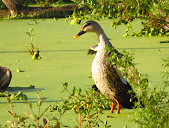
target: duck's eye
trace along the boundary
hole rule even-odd
[[[84,25],[83,29],[92,24],[93,23],[88,23]]]

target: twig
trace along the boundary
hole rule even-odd
[[[11,107],[12,117],[13,120],[12,125],[14,126],[15,125],[14,114],[13,107],[12,103],[10,103]]]
[[[87,109],[87,113],[88,123],[88,127],[90,128],[90,120],[89,122],[90,119],[89,114],[89,110],[88,112],[89,108],[89,104],[87,104],[86,109]]]
[[[77,106],[79,117],[79,128],[81,128],[81,116],[79,108],[79,106]]]

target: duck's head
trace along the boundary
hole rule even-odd
[[[93,21],[88,21],[84,23],[80,32],[75,36],[73,37],[76,38],[77,38],[85,33],[89,32],[93,32],[97,33],[103,30],[102,29],[101,27],[97,22]]]

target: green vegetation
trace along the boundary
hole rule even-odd
[[[38,97],[39,101],[37,103],[37,107],[38,111],[37,115],[33,109],[33,104],[30,100],[29,102],[28,99],[26,95],[21,92],[18,92],[18,94],[13,94],[6,96],[5,96],[7,101],[10,105],[11,109],[11,111],[8,111],[8,112],[12,118],[12,120],[7,120],[8,125],[3,126],[4,128],[13,127],[11,128],[26,127],[28,128],[33,127],[39,128],[50,127],[54,127],[59,128],[60,125],[57,119],[57,118],[52,117],[52,119],[47,118],[42,118],[44,114],[48,111],[51,106],[50,104],[42,113],[41,110],[42,103],[46,98],[42,96],[42,92],[40,90],[38,93]],[[15,101],[18,100],[25,101],[31,111],[31,113],[25,112],[24,111],[24,115],[20,115],[16,113],[15,112],[13,104],[14,100]],[[40,124],[40,121],[43,121],[43,125]],[[53,119],[55,123],[54,124],[51,120]],[[31,124],[29,121],[27,120],[31,120]],[[52,111],[51,112],[52,114]],[[50,116],[51,118],[51,115]]]
[[[6,14],[1,14],[0,17],[5,18],[65,18],[67,17],[72,18],[70,24],[76,24],[74,23],[80,24],[82,20],[87,19],[89,20],[94,19],[102,19],[100,18],[112,19],[112,27],[116,27],[123,24],[127,25],[127,28],[124,33],[124,37],[131,35],[136,37],[145,36],[169,36],[169,32],[165,29],[168,23],[168,21],[167,17],[169,13],[169,1],[167,0],[143,0],[145,1],[139,0],[95,0],[34,0],[30,0],[22,1],[24,0],[19,0],[24,6],[31,7],[43,7],[43,8],[36,10],[33,9],[23,10],[22,13],[13,17],[8,14],[4,16]],[[142,27],[137,31],[133,31],[134,28],[132,27],[131,22],[138,19],[141,19],[141,25]],[[0,1],[0,7],[4,9],[4,4]],[[68,7],[61,8],[62,5],[67,5],[67,6]],[[73,6],[68,6],[68,5],[73,4],[75,5]]]
[[[169,125],[169,113],[168,109],[169,103],[169,96],[167,90],[169,86],[169,76],[168,72],[169,66],[169,58],[164,60],[164,65],[163,65],[165,69],[164,76],[162,77],[165,77],[165,81],[160,85],[155,86],[151,91],[149,89],[151,88],[147,87],[146,88],[145,92],[148,94],[146,96],[145,94],[143,98],[145,106],[143,108],[139,108],[137,109],[137,113],[138,117],[136,118],[136,122],[139,126],[140,128],[144,127],[145,128],[151,128],[155,127],[162,128],[167,128]]]
[[[110,126],[108,125],[106,120],[104,121],[102,121],[99,117],[99,116],[103,111],[105,109],[110,109],[110,107],[109,100],[99,92],[97,92],[93,89],[88,90],[90,91],[85,91],[85,95],[80,88],[78,89],[77,90],[75,86],[72,91],[72,92],[67,89],[68,88],[68,84],[66,81],[63,85],[64,90],[62,91],[65,91],[69,93],[69,97],[65,100],[58,104],[53,108],[53,110],[57,110],[60,114],[60,118],[67,110],[73,110],[78,114],[79,118],[77,119],[76,119],[78,126],[75,126],[80,128],[83,126],[90,128],[95,127],[100,127],[109,128]]]
[[[169,71],[168,73],[169,65],[169,57],[168,59],[164,59],[164,63],[163,65],[165,69],[166,67],[163,77],[165,76],[166,78],[162,85],[153,87],[151,91],[150,84],[149,85],[148,80],[144,75],[140,74],[135,67],[135,65],[133,62],[133,56],[131,56],[128,51],[127,53],[126,51],[122,52],[123,56],[122,58],[118,58],[114,51],[114,47],[112,50],[108,46],[107,49],[107,53],[111,52],[110,59],[109,57],[108,61],[111,65],[115,65],[117,69],[120,69],[123,75],[128,81],[132,87],[134,91],[135,92],[128,92],[130,93],[134,93],[136,94],[138,98],[138,102],[134,104],[137,109],[137,111],[136,122],[140,128],[151,128],[155,127],[162,128],[167,128],[169,125],[169,113],[168,109],[169,103],[169,96],[167,91],[166,91],[169,86]]]
[[[87,0],[89,1],[83,0],[73,0],[78,3],[79,3],[79,7],[80,9],[75,11],[72,15],[73,20],[71,21],[74,23],[80,23],[81,20],[86,19],[97,19],[102,18],[115,19],[117,20],[113,21],[112,26],[116,28],[116,26],[118,26],[122,24],[128,24],[128,28],[127,28],[125,36],[129,35],[128,31],[132,28],[130,24],[133,20],[138,19],[146,19],[142,21],[143,28],[137,32],[133,32],[132,36],[156,36],[169,35],[163,28],[167,23],[166,18],[169,13],[169,1],[167,0],[143,0],[145,1],[139,0],[120,0],[122,1],[116,0]]]
[[[12,120],[7,120],[7,123],[9,123],[9,126],[8,124],[3,127],[11,127],[15,128],[22,127],[29,127],[27,128],[33,127],[40,128],[49,127],[53,127],[58,128],[63,126],[64,128],[64,121],[63,123],[59,122],[61,117],[67,110],[71,110],[72,109],[79,115],[79,119],[77,119],[77,122],[79,126],[74,126],[81,128],[82,126],[89,127],[102,127],[107,128],[111,127],[111,126],[107,124],[107,120],[103,121],[99,119],[99,114],[103,112],[103,108],[105,109],[107,106],[109,109],[109,102],[101,93],[97,92],[96,92],[92,89],[85,94],[81,94],[81,89],[77,90],[74,86],[72,93],[70,93],[67,89],[68,83],[64,83],[63,86],[64,90],[71,94],[70,95],[68,99],[62,102],[62,104],[58,104],[53,107],[50,105],[41,112],[41,108],[43,103],[46,98],[42,96],[42,92],[40,90],[38,93],[38,99],[40,99],[36,102],[37,106],[34,108],[38,110],[37,115],[35,112],[33,108],[33,104],[30,100],[29,102],[27,96],[21,92],[16,93],[18,94],[8,93],[10,92],[1,93],[1,96],[5,97],[5,98],[10,105],[12,111],[8,111],[8,112],[12,118]],[[25,114],[24,115],[15,113],[13,102],[17,101],[15,100],[25,101],[29,108],[31,112],[32,113],[26,112],[22,112]],[[56,110],[60,113],[60,118],[57,118],[53,116],[54,111],[52,110]],[[44,116],[50,109],[50,113],[48,113],[45,118]]]

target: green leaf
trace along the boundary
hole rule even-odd
[[[37,104],[37,105],[39,108],[42,104],[42,100],[39,100]]]
[[[30,32],[26,32],[26,34],[30,35]]]
[[[72,93],[73,97],[74,96],[76,92],[76,88],[74,86]]]
[[[7,112],[12,116],[14,116],[14,114],[10,111]]]
[[[104,121],[104,125],[106,128],[107,124],[107,120]]]
[[[29,105],[32,110],[32,102],[29,102]]]

